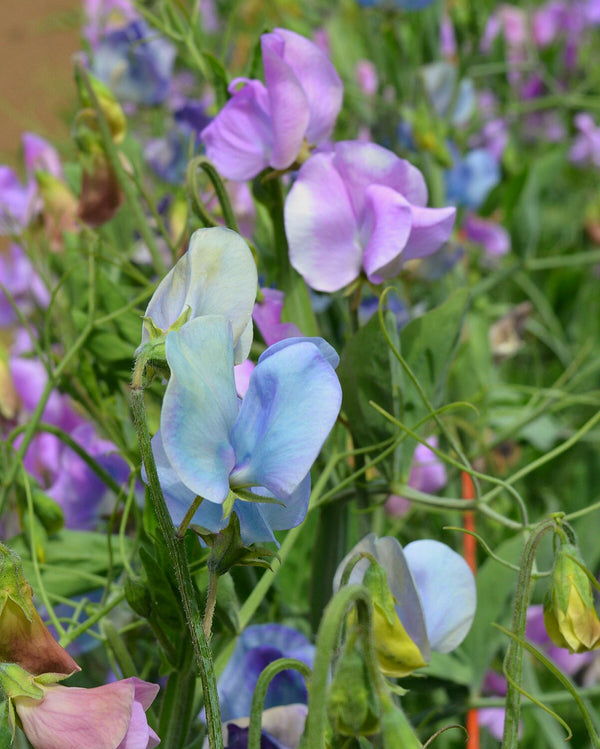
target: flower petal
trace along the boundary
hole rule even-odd
[[[314,343],[301,339],[293,345],[287,345],[259,362],[252,375],[247,393],[231,435],[236,457],[236,465],[230,476],[231,487],[263,486],[285,501],[307,475],[337,417],[341,403],[341,388],[335,372]]]
[[[146,316],[151,318],[159,328],[166,330],[190,307],[192,318],[204,315],[223,315],[231,323],[234,343],[238,342],[251,322],[251,316],[257,289],[257,270],[251,251],[240,235],[226,228],[214,227],[198,230],[192,235],[188,250],[159,284],[146,310]],[[142,344],[148,340],[148,331],[144,328],[142,335]],[[240,356],[248,352],[240,351]]]
[[[365,194],[365,208],[363,224],[360,229],[366,245],[363,260],[363,265],[368,279],[378,284],[383,278],[378,272],[393,265],[398,267],[398,273],[403,261],[401,257],[411,231],[412,219],[411,207],[407,200],[398,192],[386,186],[375,184],[367,187]]]
[[[286,29],[276,28],[271,36],[284,40],[281,53],[285,62],[291,67],[305,94],[310,116],[306,130],[306,138],[309,144],[318,144],[328,138],[333,130],[337,116],[341,108],[343,96],[343,82],[326,54],[314,43],[302,36]]]
[[[420,540],[408,544],[404,549],[405,557],[416,584],[423,607],[428,634],[432,649],[443,653],[451,651],[460,644],[468,632],[474,618],[476,605],[476,590],[474,577],[465,560],[448,546],[440,542],[432,540]]]
[[[287,197],[285,205],[285,224],[290,250],[290,262],[312,288],[322,291],[336,291],[352,281],[360,274],[362,250],[358,233],[358,225],[346,187],[342,178],[333,163],[333,153],[320,153],[311,157],[300,169],[298,176]]]
[[[261,46],[266,85],[270,104],[271,124],[273,132],[273,150],[268,164],[276,169],[285,169],[293,163],[300,151],[309,119],[308,100],[294,71],[283,57],[284,40],[272,33],[261,35]]]
[[[222,503],[229,492],[229,474],[235,463],[235,456],[229,436],[237,415],[238,403],[233,372],[233,347],[230,327],[225,318],[216,316],[195,317],[178,331],[169,332],[166,339],[166,356],[172,373],[164,396],[161,418],[162,439],[168,460],[183,483],[196,494],[216,503]]]
[[[42,701],[25,698],[14,699],[15,707],[29,741],[38,749],[80,749],[85,746],[97,749],[115,749],[125,736],[130,722],[134,697],[134,686],[125,680],[90,689],[54,685],[44,688],[44,697]]]
[[[233,96],[215,118],[200,134],[205,145],[207,155],[222,175],[231,180],[244,181],[253,178],[269,165],[274,143],[274,137],[270,111],[269,96],[265,87],[260,81],[237,79],[230,84],[229,89]],[[234,89],[243,81],[244,85],[239,91]]]
[[[434,253],[449,239],[455,222],[456,212],[455,207],[431,208],[412,206],[412,217],[413,227],[403,255],[403,261],[425,257]]]

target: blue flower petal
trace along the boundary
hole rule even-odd
[[[430,540],[420,540],[408,544],[404,549],[404,554],[418,590],[425,615],[427,630],[432,649],[444,653],[451,651],[459,645],[468,633],[475,614],[476,604],[476,589],[474,576],[463,557],[441,542]]]
[[[231,443],[235,450],[236,464],[230,478],[232,488],[259,486],[267,488],[276,497],[285,502],[307,475],[337,417],[341,403],[341,388],[335,372],[315,344],[300,338],[295,344],[282,346],[274,353],[262,359],[252,373],[248,389],[231,435]]]
[[[231,327],[225,318],[218,316],[197,317],[184,325],[179,331],[170,332],[166,339],[166,356],[172,373],[165,393],[161,415],[161,429],[165,452],[179,479],[195,494],[216,503],[222,503],[228,495],[230,472],[235,464],[235,456],[229,437],[238,412],[238,404],[233,371],[233,347]]]
[[[336,369],[339,364],[340,358],[334,348],[321,337],[291,337],[280,340],[268,347],[261,355],[258,360],[259,364],[275,353],[288,346],[307,341],[313,343],[319,350],[322,355],[332,368]]]

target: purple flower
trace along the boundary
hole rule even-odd
[[[139,16],[131,0],[84,0],[83,5],[85,17],[85,23],[83,27],[83,34],[90,44],[92,49],[96,49],[102,38],[107,34],[126,25],[130,22],[138,20]]]
[[[298,749],[303,734],[307,715],[307,705],[300,703],[271,707],[262,713],[260,749]],[[249,718],[240,718],[223,723],[224,749],[248,749]],[[204,742],[203,749],[209,749],[208,738]]]
[[[269,346],[277,342],[286,338],[297,337],[301,336],[300,330],[292,323],[285,323],[281,321],[281,316],[284,303],[284,293],[276,289],[266,288],[261,288],[262,301],[255,303],[253,314],[253,319],[265,342]]]
[[[44,309],[50,302],[50,293],[34,269],[29,259],[19,245],[13,243],[9,245],[8,251],[0,254],[0,281],[13,298],[21,312],[28,317],[36,306]],[[2,291],[0,291],[0,326],[5,327],[15,322],[17,318],[14,310]]]
[[[314,647],[303,634],[289,627],[277,624],[263,624],[247,627],[238,639],[235,649],[217,684],[223,722],[249,715],[253,693],[259,676],[265,667],[275,660],[284,657],[296,658],[311,667],[314,656]],[[304,677],[297,671],[290,670],[281,672],[270,683],[265,702],[265,709],[297,703],[306,703],[307,695]]]
[[[548,655],[565,674],[572,676],[585,666],[589,665],[597,657],[593,652],[573,653],[567,649],[554,645],[548,636],[544,622],[544,605],[531,605],[527,611],[526,638]]]
[[[202,133],[208,156],[225,177],[237,181],[243,181],[254,177],[267,167],[286,169],[293,164],[305,144],[318,145],[330,136],[342,103],[343,85],[332,64],[321,50],[306,38],[288,30],[276,29],[271,33],[262,35],[261,40],[265,82],[239,78],[231,82],[228,90],[233,96],[213,121]]]
[[[355,280],[363,270],[370,281],[376,283],[397,276],[405,261],[434,254],[449,237],[455,220],[455,208],[426,208],[427,190],[423,177],[418,169],[377,144],[355,141],[338,142],[332,151],[315,154],[302,166],[285,203],[285,225],[289,242],[291,263],[311,287],[320,291],[336,291]]]
[[[478,709],[478,718],[479,724],[487,729],[497,740],[501,741],[503,737],[504,724],[505,718],[505,707],[490,707]],[[507,682],[504,676],[491,670],[486,673],[482,689],[484,694],[504,697],[507,692]],[[520,723],[519,728],[519,737],[521,734],[522,727]]]
[[[215,533],[227,524],[222,505],[228,499],[234,499],[233,510],[238,514],[242,539],[247,543],[274,540],[273,530],[293,528],[305,518],[310,492],[310,469],[337,417],[341,401],[341,390],[334,368],[338,362],[337,354],[323,339],[285,339],[263,352],[251,376],[247,393],[240,407],[236,391],[233,367],[233,342],[230,324],[224,317],[213,315],[194,318],[166,336],[166,356],[171,372],[163,402],[160,428],[152,442],[160,480],[173,521],[180,523],[197,495],[204,499],[191,521]],[[305,419],[308,411],[315,415],[309,420]]]
[[[355,75],[356,81],[360,90],[366,97],[371,98],[377,93],[378,85],[378,77],[376,67],[372,61],[365,59],[361,59],[356,63],[355,70]]]
[[[579,132],[575,138],[570,150],[569,157],[570,161],[580,166],[593,166],[600,169],[600,127],[596,125],[591,115],[583,112],[577,114],[574,119],[575,125]]]
[[[487,255],[495,257],[503,255],[509,252],[511,247],[511,240],[508,231],[502,226],[496,222],[491,220],[482,218],[469,212],[465,217],[463,224],[463,229],[468,240],[482,246]]]
[[[425,493],[432,494],[443,488],[447,482],[447,475],[444,464],[430,448],[423,444],[419,443],[415,450],[408,481],[408,486]],[[407,512],[410,506],[410,500],[397,495],[391,495],[385,503],[385,509],[388,514],[394,516],[402,516]],[[426,442],[433,447],[438,448],[438,436],[432,436]]]
[[[111,89],[120,100],[145,105],[158,105],[167,97],[176,52],[175,47],[165,39],[157,37],[156,32],[149,28],[143,20],[138,20],[110,32],[100,41],[93,58],[92,70],[97,77]]]

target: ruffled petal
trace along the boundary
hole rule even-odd
[[[274,34],[262,34],[261,45],[266,85],[270,104],[271,125],[273,133],[273,149],[268,164],[276,169],[284,169],[292,164],[300,152],[309,119],[308,101],[295,73],[283,57],[284,40]]]
[[[229,436],[237,415],[238,403],[233,372],[233,348],[230,324],[222,317],[206,316],[192,319],[178,331],[170,332],[166,339],[166,356],[172,373],[165,393],[161,415],[161,427],[164,449],[170,463],[182,482],[197,495],[216,503],[223,503],[229,491],[229,474],[235,463],[235,455]]]
[[[251,251],[240,235],[226,228],[216,227],[197,230],[191,237],[189,248],[158,286],[145,312],[159,328],[166,330],[190,307],[192,318],[204,315],[223,315],[231,323],[234,344],[243,338],[238,355],[241,362],[252,340],[251,316],[257,291],[257,270]],[[148,333],[144,326],[141,343],[148,341]]]
[[[403,255],[404,261],[429,256],[438,250],[450,237],[455,222],[456,212],[455,207],[433,208],[425,208],[412,206],[412,217],[413,227]]]
[[[269,165],[274,144],[274,136],[270,111],[269,96],[265,87],[260,81],[237,79],[230,84],[229,89],[233,96],[215,118],[200,134],[206,148],[206,154],[222,175],[231,180],[244,181],[253,178]],[[244,86],[236,92],[235,88],[243,80]]]
[[[459,645],[468,633],[475,614],[476,604],[476,590],[474,577],[465,560],[448,546],[440,542],[432,540],[420,540],[408,544],[404,549],[405,557],[416,584],[423,607],[428,634],[432,649],[443,653],[451,651]]]
[[[321,337],[297,337],[295,338],[287,338],[277,342],[267,348],[261,355],[258,360],[259,363],[265,360],[274,354],[289,346],[293,346],[301,342],[309,342],[315,345],[321,354],[334,370],[336,369],[340,360],[339,356],[333,347]]]
[[[335,144],[335,166],[345,184],[359,221],[361,221],[365,203],[366,188],[372,184],[387,186],[403,195],[410,204],[423,207],[427,201],[427,190],[424,178],[420,171],[406,160],[401,159],[388,149],[373,143],[360,141],[342,141]]]
[[[312,288],[322,291],[334,292],[353,281],[360,274],[362,253],[357,220],[344,182],[333,163],[333,153],[321,153],[313,156],[303,165],[285,203],[285,224],[290,250],[290,262]]]
[[[121,681],[90,689],[55,685],[44,688],[44,698],[40,701],[27,698],[18,698],[14,700],[15,707],[29,741],[38,749],[80,749],[88,746],[97,749],[115,749],[125,736],[130,722],[134,697],[134,686],[129,682]]]
[[[331,61],[317,45],[300,35],[288,30],[276,28],[271,36],[276,36],[283,41],[280,54],[293,71],[302,88],[307,100],[309,119],[306,131],[306,138],[309,144],[316,145],[328,138],[333,130],[335,122],[341,108],[343,96],[343,84]]]
[[[337,417],[341,403],[341,388],[334,370],[313,343],[301,339],[294,345],[288,345],[260,362],[253,372],[248,390],[231,435],[236,457],[236,465],[230,476],[231,488],[259,486],[265,487],[277,497],[289,497],[308,473]]]
[[[399,257],[404,249],[412,229],[412,216],[410,204],[401,194],[390,188],[380,185],[371,185],[366,189],[364,219],[361,231],[365,245],[363,264],[368,279],[378,284],[383,279],[379,274],[380,270],[391,266],[394,262],[398,263]]]

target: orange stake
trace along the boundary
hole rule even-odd
[[[467,723],[466,727],[468,732],[467,749],[480,749],[480,738],[478,718],[478,713],[477,709],[470,709],[467,713]],[[467,533],[463,534],[463,545],[464,557],[473,573],[475,574],[477,565],[476,558],[476,552],[477,542],[475,538]],[[470,475],[463,471],[461,475],[462,491],[462,495],[465,500],[471,500],[475,498],[475,492],[473,482]],[[465,511],[463,523],[465,530],[471,531],[475,532],[475,514],[471,511]]]

